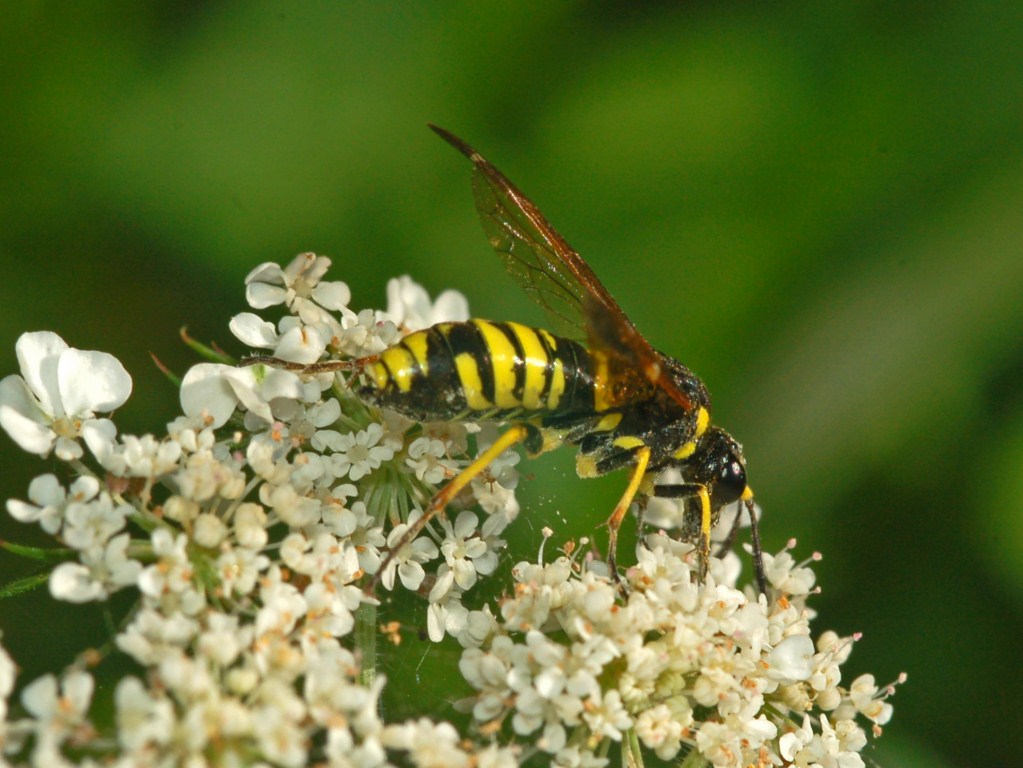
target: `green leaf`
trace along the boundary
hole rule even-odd
[[[211,362],[229,365],[235,364],[235,360],[218,348],[206,345],[196,340],[189,335],[186,327],[182,327],[179,333],[182,339],[187,346],[204,358]]]
[[[36,589],[46,583],[49,578],[49,572],[46,572],[16,579],[0,587],[0,599],[11,598]]]
[[[75,551],[67,548],[42,548],[18,544],[5,540],[0,540],[0,548],[26,559],[44,562],[63,562],[76,557]]]

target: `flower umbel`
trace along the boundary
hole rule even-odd
[[[695,580],[692,548],[662,535],[650,536],[619,585],[578,546],[547,562],[509,562],[502,534],[517,513],[518,454],[506,451],[465,489],[451,510],[406,543],[403,538],[435,492],[497,438],[494,425],[423,424],[369,407],[356,396],[359,370],[304,376],[287,366],[198,364],[181,379],[181,413],[162,434],[120,435],[108,417],[130,395],[131,379],[114,357],[75,350],[53,333],[26,333],[17,344],[21,375],[0,380],[0,424],[22,449],[63,462],[67,471],[42,474],[6,509],[19,522],[36,523],[63,548],[48,581],[53,597],[68,602],[102,601],[130,589],[137,604],[105,653],[123,654],[144,672],[115,681],[112,719],[93,700],[94,680],[82,661],[28,683],[21,695],[23,716],[11,718],[14,665],[0,647],[0,764],[161,765],[513,766],[529,760],[557,765],[606,766],[609,745],[620,745],[634,765],[694,753],[713,766],[858,766],[870,724],[875,735],[891,716],[890,691],[865,674],[843,687],[841,671],[854,640],[810,628],[813,572],[785,551],[765,558],[772,591],[767,597],[737,583],[737,559],[713,560],[707,582]],[[346,283],[325,280],[330,260],[305,253],[286,266],[261,264],[246,279],[250,307],[288,312],[281,320],[243,312],[229,326],[244,343],[299,365],[376,354],[408,332],[469,315],[464,296],[447,291],[435,302],[406,276],[388,284],[388,311],[352,310]],[[418,631],[422,642],[462,647],[454,687],[473,694],[460,705],[472,715],[469,732],[460,732],[402,670],[386,681],[387,656],[375,648],[378,626],[393,642]],[[393,695],[419,707],[404,719],[385,720],[380,699]],[[372,597],[363,588],[375,574],[383,591]]]
[[[728,570],[717,560],[706,583],[697,584],[689,555],[663,534],[650,535],[636,565],[626,573],[627,598],[613,581],[564,556],[548,564],[521,563],[513,569],[516,589],[500,603],[500,620],[488,613],[489,632],[485,638],[464,636],[460,670],[477,692],[467,703],[477,721],[503,724],[515,736],[532,740],[558,764],[573,760],[581,744],[592,750],[605,739],[620,741],[633,730],[641,744],[665,761],[695,747],[712,765],[862,765],[857,753],[867,741],[856,714],[879,726],[886,719],[888,706],[871,679],[842,688],[837,665],[848,655],[851,639],[839,640],[828,632],[812,641],[805,593],[775,593],[771,602],[724,580]],[[841,660],[832,652],[837,644],[844,648]],[[792,738],[803,723],[798,745]]]

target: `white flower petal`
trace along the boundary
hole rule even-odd
[[[55,455],[62,461],[70,461],[80,459],[84,453],[80,444],[74,439],[63,436],[58,436],[54,448]]]
[[[232,387],[225,378],[226,372],[236,370],[229,366],[210,363],[203,363],[192,367],[183,378],[180,391],[180,403],[186,416],[207,416],[212,419],[212,427],[222,426],[232,415],[238,403],[238,399]]]
[[[9,375],[0,381],[0,406],[10,407],[23,415],[41,423],[50,423],[49,414],[45,413],[40,409],[40,405],[30,390],[25,380],[20,375]]]
[[[411,321],[413,325],[429,311],[429,296],[425,289],[416,283],[407,274],[389,280],[386,289],[388,300],[386,316],[398,325]]]
[[[111,419],[91,419],[83,424],[81,431],[82,437],[91,452],[104,467],[109,469],[107,461],[116,448],[115,440],[117,433],[117,427]]]
[[[387,289],[388,305],[384,317],[408,331],[420,330],[441,321],[449,320],[454,321],[468,319],[468,303],[464,296],[456,291],[449,290],[442,293],[435,303],[431,304],[429,295],[423,287],[416,283],[407,274],[388,281]]]
[[[38,505],[61,505],[65,500],[66,496],[64,488],[54,474],[48,473],[37,477],[30,482],[28,494],[30,499]],[[75,483],[77,484],[87,479],[85,476],[76,479]],[[88,498],[92,495],[86,491],[82,494]]]
[[[282,359],[303,364],[309,364],[318,361],[326,348],[326,343],[319,333],[314,329],[307,326],[293,328],[281,335],[274,353]]]
[[[110,412],[123,405],[132,392],[132,379],[120,362],[112,355],[102,352],[67,349],[58,360],[57,381],[65,414],[76,416],[90,416],[96,412]]]
[[[56,677],[50,673],[35,680],[25,687],[21,695],[21,702],[29,713],[39,718],[49,717],[53,704],[56,700],[58,688]]]
[[[779,753],[786,761],[792,761],[797,751],[802,748],[803,743],[797,733],[793,732],[782,735],[779,741]]]
[[[278,334],[273,324],[252,313],[245,312],[234,316],[229,323],[229,328],[233,335],[248,346],[256,348],[270,348],[276,343]]]
[[[25,523],[37,522],[46,510],[36,505],[17,499],[8,499],[6,503],[7,510],[11,517],[20,522]]]
[[[287,292],[285,288],[270,285],[261,282],[258,282],[247,285],[246,289],[246,300],[249,305],[254,308],[261,309],[281,304],[286,300]]]
[[[351,290],[343,281],[333,281],[317,284],[312,291],[312,298],[322,307],[329,310],[339,311],[347,307],[348,303],[351,299]]]
[[[91,675],[82,671],[71,671],[66,674],[63,681],[62,688],[65,700],[70,703],[75,712],[84,713],[88,708],[94,689],[94,681]]]
[[[304,392],[304,388],[301,380],[295,372],[278,369],[269,369],[265,374],[260,383],[260,393],[265,401],[271,402],[277,399],[302,400]]]
[[[33,403],[28,415],[16,408],[3,402],[7,397],[0,395],[0,425],[8,434],[23,450],[42,456],[47,455],[52,448],[56,436],[48,424],[40,422],[41,416]],[[9,377],[0,383],[0,389],[3,389],[2,385],[11,378],[15,378],[24,386],[20,377]]]
[[[274,418],[269,403],[273,398],[300,398],[302,393],[301,383],[296,373],[274,369],[267,369],[264,374],[251,367],[242,368],[227,368],[223,373],[224,379],[231,388],[234,395],[244,408],[267,422],[272,422]]]
[[[246,285],[257,282],[267,283],[277,285],[284,285],[286,281],[285,275],[283,270],[277,263],[271,262],[264,262],[253,268],[245,278]]]
[[[0,698],[4,699],[5,705],[4,709],[6,713],[6,703],[13,689],[18,669],[6,651],[0,646]],[[8,744],[11,744],[10,737],[11,733],[11,729],[7,728],[8,740]]]
[[[69,347],[64,340],[55,333],[44,331],[21,334],[16,344],[16,352],[22,374],[30,389],[38,399],[44,411],[52,416],[61,416],[65,414],[61,409],[57,381],[57,364],[59,357]]]
[[[433,323],[453,321],[464,321],[469,319],[469,310],[467,298],[459,292],[454,290],[445,290],[436,299],[430,318]]]
[[[808,680],[813,671],[813,658],[815,651],[812,640],[807,635],[793,635],[784,639],[779,643],[767,654],[768,676],[784,685],[788,685],[797,682]]]

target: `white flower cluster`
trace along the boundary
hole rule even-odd
[[[625,577],[626,597],[612,580],[564,555],[550,564],[521,563],[514,568],[515,590],[498,605],[499,619],[489,610],[469,616],[477,635],[463,637],[462,673],[478,693],[470,702],[474,719],[530,740],[559,766],[603,765],[598,748],[608,740],[621,741],[630,733],[663,761],[694,748],[713,766],[786,765],[852,768],[865,765],[858,754],[867,738],[855,720],[858,714],[880,727],[893,711],[869,675],[859,678],[847,689],[840,687],[840,667],[851,651],[852,640],[827,632],[812,642],[805,600],[813,584],[813,574],[784,551],[779,557],[766,556],[774,600],[752,598],[752,590],[741,591],[728,579],[726,563],[715,560],[706,583],[695,583],[690,549],[661,534],[652,535]]]
[[[22,688],[18,716],[8,711],[15,667],[0,647],[0,768],[7,764],[149,766],[263,765],[511,767],[533,754],[561,765],[604,765],[609,743],[623,740],[667,760],[691,746],[716,765],[856,766],[865,738],[855,714],[882,725],[892,710],[868,677],[841,689],[839,670],[851,644],[825,633],[812,647],[804,600],[813,578],[786,553],[768,561],[774,594],[758,602],[726,580],[719,561],[706,585],[693,584],[689,563],[668,540],[656,537],[626,578],[627,596],[616,583],[564,556],[551,564],[517,565],[497,609],[468,603],[482,578],[500,578],[503,528],[516,516],[517,453],[502,454],[470,487],[477,511],[463,505],[407,543],[402,539],[432,494],[497,437],[495,425],[421,424],[367,407],[347,385],[358,370],[303,376],[281,367],[210,362],[194,366],[181,381],[182,411],[162,437],[121,435],[107,414],[128,400],[132,379],[109,354],[71,349],[55,333],[25,333],[16,345],[22,374],[0,380],[0,425],[25,450],[66,462],[72,481],[47,473],[30,482],[26,500],[9,500],[7,510],[17,521],[38,523],[69,554],[50,574],[52,596],[69,602],[103,601],[119,590],[135,589],[138,604],[112,645],[145,671],[117,681],[111,722],[96,719],[89,653],[61,675],[45,675]],[[284,308],[288,313],[275,324],[249,312],[233,318],[229,327],[242,342],[299,365],[373,355],[409,331],[469,316],[464,297],[448,291],[435,302],[407,277],[390,281],[387,311],[351,311],[347,285],[323,280],[330,260],[304,253],[285,268],[265,263],[248,275],[246,295],[253,309]],[[385,680],[375,674],[375,637],[385,609],[363,590],[374,573],[383,590],[403,589],[427,597],[426,631],[434,643],[452,636],[465,648],[459,669],[474,690],[472,737],[428,712],[405,722],[385,722],[379,704]],[[414,620],[399,614],[381,627],[393,635]]]

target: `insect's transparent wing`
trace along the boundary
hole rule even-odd
[[[473,190],[480,219],[491,245],[502,259],[506,267],[528,296],[544,309],[552,325],[552,330],[560,335],[580,340],[587,338],[586,290],[559,255],[553,250],[555,246],[547,240],[523,211],[491,178],[477,168],[473,178]]]
[[[549,223],[536,206],[496,168],[465,142],[444,129],[431,125],[432,129],[472,161],[474,167],[473,188],[477,208],[486,233],[492,245],[526,293],[545,309],[557,333],[573,338],[585,338],[591,349],[605,354],[608,361],[608,390],[615,402],[623,402],[638,396],[651,384],[660,388],[685,408],[692,408],[691,400],[664,373],[661,356],[637,330],[583,259]]]

